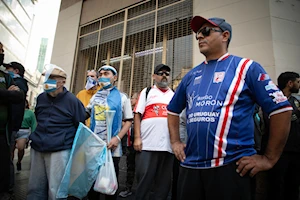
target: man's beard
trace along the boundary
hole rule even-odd
[[[299,88],[296,88],[294,85],[290,90],[291,93],[298,93],[299,92]]]
[[[167,88],[168,86],[168,81],[167,80],[163,80],[157,83],[157,85],[161,88]]]

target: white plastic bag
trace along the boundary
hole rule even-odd
[[[118,188],[118,184],[116,175],[113,161],[111,153],[111,150],[107,150],[106,157],[106,161],[100,168],[100,170],[95,183],[94,186],[94,190],[103,194],[112,195],[114,195]]]

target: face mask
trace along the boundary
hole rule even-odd
[[[91,77],[89,76],[87,79],[85,87],[86,90],[88,90],[92,88],[98,84],[96,80],[95,80]]]
[[[56,87],[57,81],[52,79],[48,79],[48,80],[44,82],[43,87],[45,92],[50,93],[48,92],[52,92],[56,90],[57,90],[57,85]]]
[[[4,54],[0,54],[0,66],[3,65],[4,58]]]
[[[110,78],[109,78],[101,77],[103,78],[99,78],[98,80],[100,84],[101,84],[104,89],[107,89],[111,87],[112,85],[110,81]]]
[[[8,73],[11,77],[12,78],[14,78],[15,77],[14,72],[10,71],[7,71]]]

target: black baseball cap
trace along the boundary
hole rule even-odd
[[[154,74],[156,74],[160,71],[164,69],[168,71],[171,71],[170,67],[164,64],[160,64],[156,66],[154,70]]]
[[[203,17],[199,16],[195,16],[191,21],[191,27],[194,32],[197,33],[202,26],[206,23],[208,23],[214,26],[218,27],[223,31],[228,31],[230,34],[229,41],[231,41],[232,33],[232,28],[230,24],[225,21],[226,20],[222,18],[218,18],[216,17],[207,19]]]
[[[19,70],[19,74],[20,76],[24,76],[25,70],[24,66],[21,64],[17,62],[9,62],[11,63],[3,64],[4,67],[8,68],[10,67],[14,69],[18,69]]]

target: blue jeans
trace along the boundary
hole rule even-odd
[[[31,167],[28,187],[27,200],[56,200],[56,194],[60,184],[65,171],[66,166],[69,159],[70,149],[56,152],[50,152],[44,153],[36,151],[32,148],[30,153],[31,159]]]

